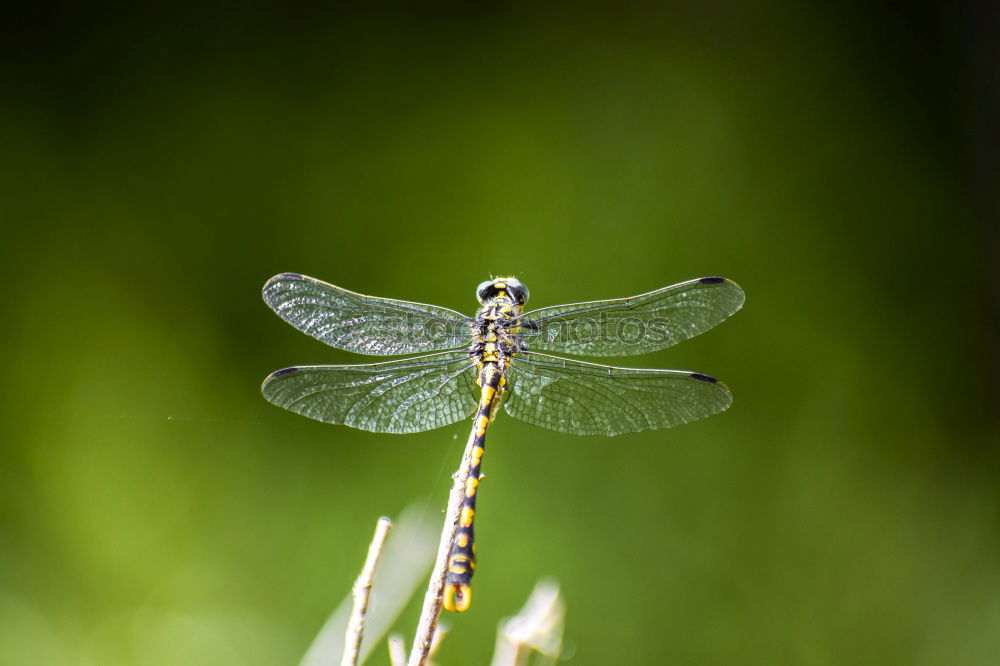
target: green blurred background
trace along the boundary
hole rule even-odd
[[[840,3],[508,4],[471,10],[456,3],[353,9],[168,3],[129,9],[75,6],[23,7],[3,22],[0,120],[4,393],[0,408],[0,662],[7,664],[288,664],[296,662],[358,571],[375,519],[423,498],[442,506],[468,425],[410,436],[375,435],[309,421],[266,404],[257,387],[267,372],[290,364],[360,361],[292,330],[265,307],[258,290],[272,273],[297,271],[366,293],[474,310],[474,287],[492,274],[514,273],[531,287],[533,306],[625,296],[706,274],[730,276],[749,294],[744,310],[715,330],[673,349],[631,361],[640,366],[689,368],[720,376],[736,394],[730,412],[677,430],[608,439],[574,438],[502,418],[491,432],[477,531],[480,559],[472,611],[454,618],[440,658],[444,664],[486,663],[498,619],[517,610],[541,575],[560,580],[568,606],[567,645],[577,664],[995,664],[1000,647],[995,305],[995,151],[996,77],[988,57],[996,10],[967,2],[940,9]],[[415,604],[398,625],[411,636]]]

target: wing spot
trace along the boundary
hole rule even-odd
[[[287,368],[281,369],[274,372],[271,376],[274,378],[284,376],[297,372],[301,369],[297,367],[289,367]]]
[[[725,282],[727,280],[722,277],[705,277],[698,279],[699,283],[705,284],[709,284]]]
[[[718,380],[715,378],[704,374],[698,373],[690,373],[690,377],[703,381],[713,383],[717,383]]]

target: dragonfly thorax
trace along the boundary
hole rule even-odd
[[[520,313],[520,306],[501,302],[496,302],[483,308],[473,322],[471,354],[478,364],[485,362],[500,363],[508,359],[518,351],[520,346],[520,337],[517,333],[517,329],[510,325]]]
[[[490,297],[471,322],[472,343],[469,353],[480,374],[487,364],[494,365],[504,375],[508,369],[512,358],[523,349],[522,337],[517,323],[522,311],[522,306],[508,296],[500,294]]]

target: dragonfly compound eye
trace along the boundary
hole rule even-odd
[[[490,297],[495,294],[494,285],[493,281],[484,281],[478,285],[476,292],[477,298],[481,304],[485,304]]]
[[[517,279],[509,278],[507,281],[507,290],[511,297],[520,305],[525,304],[529,297],[529,291],[527,287]]]

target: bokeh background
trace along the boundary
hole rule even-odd
[[[728,275],[749,294],[745,309],[712,332],[633,364],[694,369],[722,377],[736,394],[730,412],[677,430],[608,439],[574,438],[503,419],[491,431],[477,530],[480,559],[472,611],[455,618],[439,659],[446,664],[486,663],[498,620],[518,609],[540,576],[558,579],[567,600],[567,655],[577,664],[995,664],[1000,647],[996,300],[996,12],[986,2],[889,10],[888,4],[778,1],[752,7],[726,3],[508,3],[470,8],[454,2],[358,9],[169,2],[120,9],[108,5],[22,6],[0,24],[0,214],[3,225],[2,349],[5,381],[0,409],[0,662],[7,664],[291,664],[297,661],[357,573],[376,517],[424,499],[442,506],[468,425],[410,436],[375,435],[309,421],[264,403],[257,388],[266,373],[289,364],[361,361],[297,333],[265,308],[258,290],[271,274],[295,270],[362,292],[474,310],[474,286],[491,275],[512,273],[531,286],[533,306],[630,295],[701,275]],[[410,636],[419,610],[414,603],[397,626]]]

